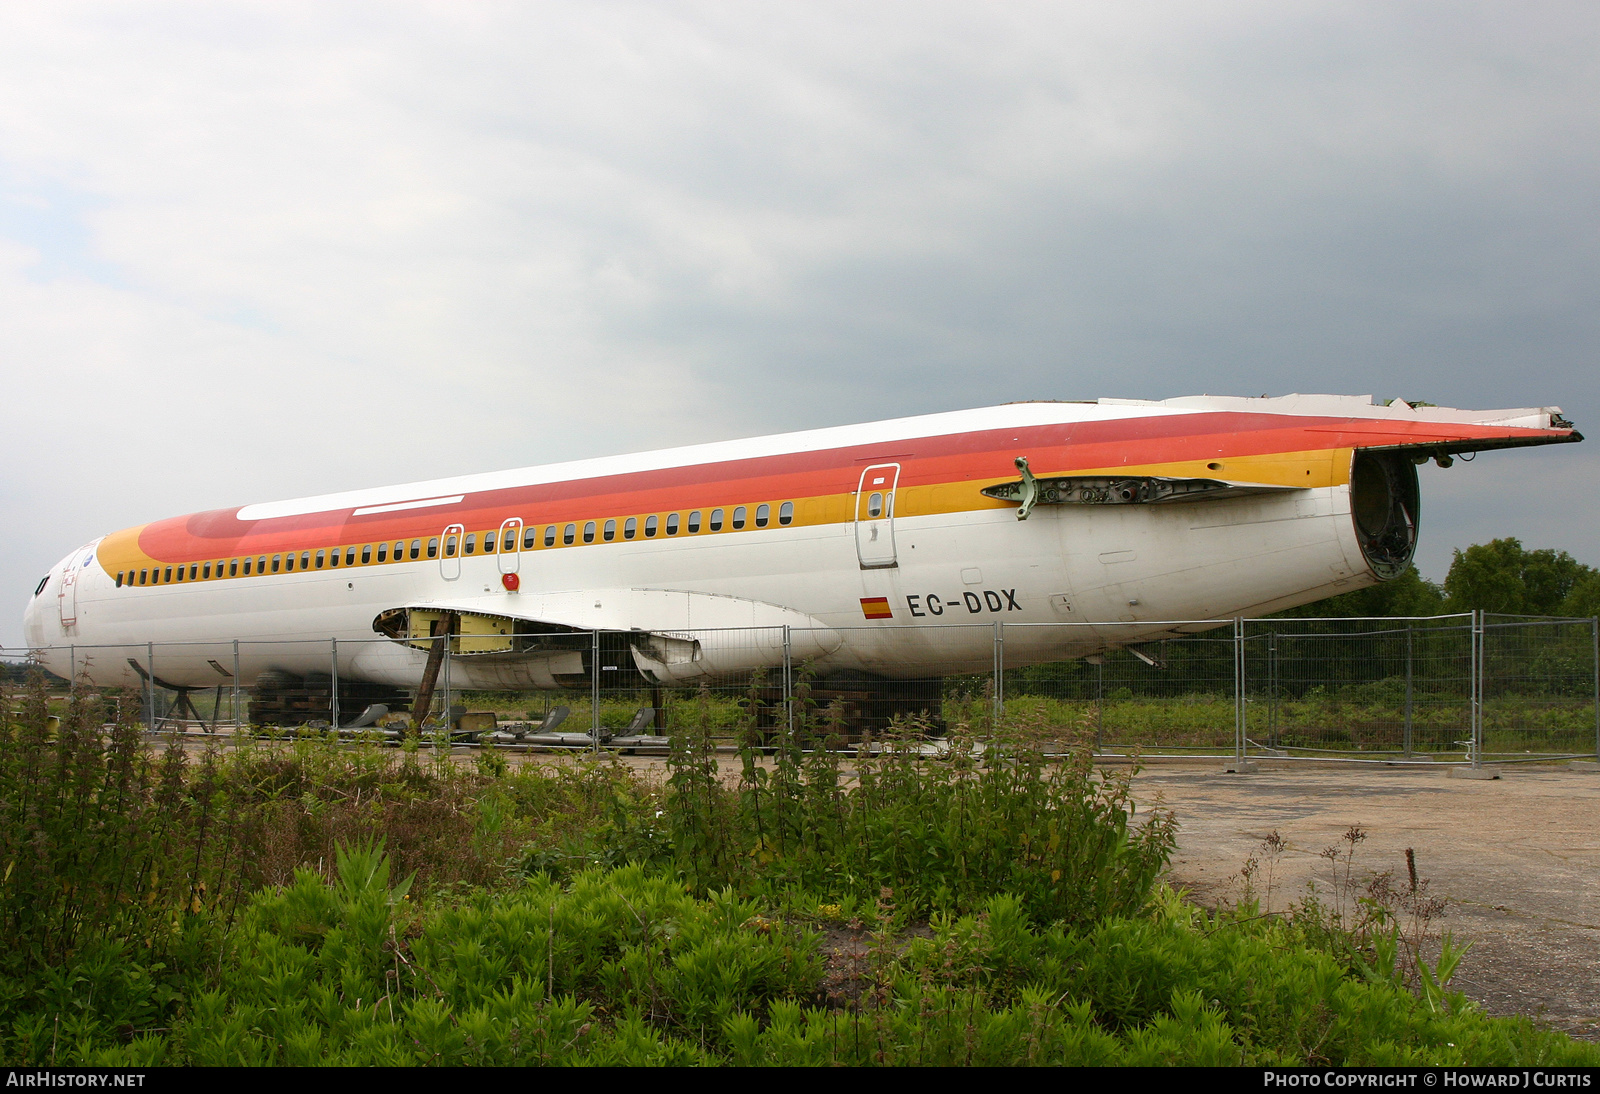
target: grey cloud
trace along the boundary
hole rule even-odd
[[[1600,16],[1584,5],[1287,4],[578,5],[53,5],[0,12],[0,161],[35,194],[73,195],[56,225],[15,202],[0,223],[0,363],[26,407],[0,452],[29,482],[0,501],[24,536],[0,548],[0,638],[12,635],[29,575],[90,534],[173,512],[469,470],[1026,398],[1357,390],[1473,407],[1557,403],[1597,434],[1597,93]],[[1513,533],[1600,562],[1593,522],[1526,489],[1532,477],[1581,493],[1600,460],[1580,449],[1503,455],[1431,482],[1424,549],[1434,570],[1464,538]],[[56,375],[80,377],[65,398]]]

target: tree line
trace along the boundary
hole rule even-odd
[[[1394,580],[1279,613],[1282,618],[1430,616],[1479,610],[1497,614],[1585,618],[1600,615],[1600,570],[1577,561],[1565,551],[1525,548],[1518,539],[1508,537],[1454,551],[1452,564],[1442,584],[1424,579],[1414,566]]]

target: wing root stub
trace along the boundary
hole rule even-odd
[[[1024,520],[1035,505],[1107,505],[1183,503],[1304,489],[1295,487],[1211,479],[1152,476],[1068,476],[1036,478],[1028,471],[1025,459],[1019,457],[1016,462],[1025,475],[1021,480],[998,484],[982,489],[981,494],[997,500],[1019,504],[1018,520]]]

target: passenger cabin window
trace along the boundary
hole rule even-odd
[[[702,523],[702,513],[697,510],[690,512],[687,523],[687,529],[689,533],[694,534],[700,531]]]
[[[709,528],[711,532],[716,532],[722,529],[724,521],[724,511],[719,508],[711,511],[709,522]]]
[[[415,539],[411,541],[410,550],[410,558],[414,560],[420,558],[421,547],[421,543],[420,539]],[[432,553],[430,548],[430,558]]]
[[[387,543],[382,543],[377,546],[377,562],[382,563],[387,561]]]
[[[756,528],[764,528],[769,524],[770,518],[770,505],[763,503],[756,508],[755,522]]]
[[[868,502],[868,516],[875,518],[883,515],[883,495],[880,493],[874,493],[870,495]]]
[[[330,553],[329,563],[333,567],[338,567],[341,563],[341,549],[335,547]]]
[[[272,558],[272,572],[276,573],[280,572],[280,556],[275,554]],[[291,557],[291,564],[292,562],[292,555]]]
[[[537,526],[529,526],[524,529],[523,538],[523,549],[528,550],[535,549],[537,542]],[[512,533],[508,533],[508,538],[511,534]]]
[[[142,569],[140,572],[140,577],[139,584],[143,585],[147,584],[147,575],[148,571]]]
[[[230,559],[229,566],[229,576],[234,577],[238,576],[238,559]]]
[[[209,580],[211,576],[211,564],[209,561],[204,564],[202,571],[202,579]],[[120,587],[120,574],[119,576],[118,584]]]
[[[575,542],[576,534],[576,524],[568,523],[563,530],[562,540],[564,545],[571,545]]]
[[[164,579],[165,583],[171,583],[173,579],[173,571],[172,567],[167,567],[165,570],[165,577]]]
[[[267,561],[265,556],[258,556],[256,562],[257,575],[259,576],[265,573]]]
[[[286,570],[292,572],[295,568],[295,556],[291,553],[286,556]]]
[[[637,518],[629,517],[624,524],[624,538],[628,540],[634,539],[637,533],[638,523]]]
[[[594,542],[596,530],[596,522],[590,521],[585,523],[583,537],[584,542],[587,544]]]
[[[548,548],[553,546],[555,542],[557,534],[557,529],[555,525],[551,525],[546,528],[544,539],[544,546]]]
[[[476,540],[476,533],[470,533],[464,536],[464,553],[468,555],[473,554],[475,550]]]
[[[347,566],[355,564],[356,554],[356,548],[351,546],[345,551],[344,564]]]
[[[794,504],[791,502],[783,502],[780,508],[779,515],[779,523],[784,526],[788,525],[792,522],[794,513]]]
[[[747,509],[743,506],[734,508],[731,525],[734,530],[741,530],[745,527],[747,516]]]
[[[654,537],[658,529],[658,516],[651,515],[646,518],[644,528],[644,533],[646,537]]]
[[[320,569],[325,567],[326,560],[326,550],[318,550],[316,553],[316,568]]]
[[[603,537],[606,542],[610,542],[615,539],[616,531],[616,521],[613,519],[608,519],[604,526]]]
[[[177,569],[177,580],[183,581],[185,576],[185,567],[180,565]]]
[[[454,535],[445,536],[445,558],[456,557],[457,543],[457,537]]]
[[[300,568],[303,570],[308,569],[310,565],[310,552],[302,552],[300,559]]]
[[[496,533],[485,531],[482,536],[483,542],[483,551],[490,554],[496,550]]]
[[[361,552],[361,564],[366,565],[372,561],[372,549],[371,545],[363,545]]]
[[[510,551],[515,549],[517,545],[516,529],[512,527],[505,530],[502,549],[506,551]]]
[[[439,542],[438,537],[433,537],[428,540],[427,551],[427,557],[431,559],[437,557]]]
[[[678,513],[672,513],[667,516],[665,529],[667,536],[675,535],[679,532],[680,518]]]
[[[119,588],[123,587],[123,582],[124,572],[118,572],[115,581],[115,587]],[[35,594],[37,596],[39,591],[42,591],[43,586],[42,584]]]

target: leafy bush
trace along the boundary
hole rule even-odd
[[[823,747],[802,754],[798,739],[826,736],[826,718],[806,713],[793,738],[782,741],[770,768],[760,764],[748,737],[737,792],[722,786],[706,723],[677,739],[670,764],[669,812],[680,871],[699,888],[729,884],[767,893],[792,888],[869,900],[886,887],[912,912],[969,910],[996,893],[1012,892],[1039,918],[1077,924],[1141,911],[1171,850],[1174,828],[1171,816],[1155,812],[1141,825],[1132,824],[1131,773],[1096,772],[1085,748],[1058,755],[1063,742],[1037,726],[1002,729],[982,744],[959,725],[937,756],[925,755],[922,727],[908,723],[880,741],[865,740],[852,758],[855,786],[847,788],[838,752]]]
[[[1099,774],[1043,716],[977,741],[959,725],[944,748],[930,751],[912,726],[855,752],[798,749],[801,734],[826,741],[839,719],[807,709],[770,764],[757,751],[754,701],[737,710],[746,742],[736,783],[725,781],[710,735],[726,722],[713,703],[675,745],[666,787],[641,780],[620,764],[592,761],[520,770],[312,741],[185,757],[177,746],[152,754],[123,715],[103,734],[97,700],[81,695],[56,727],[36,686],[0,735],[0,808],[6,816],[0,907],[12,946],[0,956],[0,1048],[8,1061],[132,1067],[172,1064],[1059,1064],[1064,1063],[1597,1064],[1596,1050],[1517,1021],[1487,1019],[1448,985],[1453,950],[1429,966],[1400,918],[1307,907],[1289,921],[1196,910],[1154,884],[1172,842],[1172,818],[1157,814],[1136,825],[1126,778]],[[1362,907],[1405,909],[1374,887]]]

